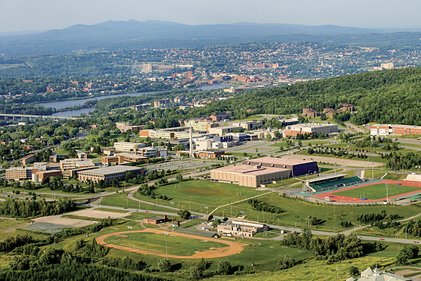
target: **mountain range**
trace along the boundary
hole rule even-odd
[[[0,54],[8,56],[65,53],[77,50],[107,50],[119,48],[127,49],[140,48],[194,47],[198,46],[268,40],[274,41],[286,41],[323,40],[331,36],[346,38],[353,36],[362,36],[375,33],[379,34],[384,32],[368,29],[330,25],[316,26],[281,24],[261,24],[247,23],[225,24],[190,25],[161,21],[148,21],[142,22],[132,20],[128,21],[109,21],[93,25],[75,25],[67,28],[29,34],[7,34],[0,37]]]

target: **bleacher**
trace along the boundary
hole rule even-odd
[[[310,183],[309,186],[313,191],[314,192],[323,192],[340,188],[352,186],[364,182],[361,178],[360,178],[356,176],[354,177],[344,178],[336,180],[330,180],[322,182],[316,183]]]

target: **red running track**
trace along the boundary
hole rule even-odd
[[[358,185],[322,193],[313,195],[315,198],[326,200],[327,196],[329,199],[329,201],[348,203],[375,203],[382,202],[386,200],[386,198],[361,200],[363,199],[353,197],[345,196],[338,196],[334,194],[348,190],[358,189],[367,186],[382,184],[389,184],[406,186],[415,187],[419,187],[420,190],[400,194],[392,196],[389,196],[389,200],[398,198],[415,196],[421,192],[421,182],[414,181],[396,180],[381,180],[379,181],[366,183]]]

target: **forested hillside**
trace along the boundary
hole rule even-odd
[[[288,114],[301,112],[303,107],[311,107],[320,111],[327,107],[337,108],[343,103],[351,103],[357,106],[358,112],[352,117],[352,121],[358,124],[371,122],[421,125],[421,68],[408,68],[399,70],[379,71],[296,84],[288,86],[249,91],[232,99],[214,103],[202,109],[198,109],[191,115],[197,115],[198,111],[206,114],[214,112],[231,111],[235,118],[242,118],[248,115],[265,113],[272,114]]]

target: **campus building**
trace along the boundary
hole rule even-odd
[[[245,221],[233,220],[217,226],[217,233],[222,236],[222,235],[227,236],[234,236],[238,237],[247,238],[251,237],[255,234],[261,232],[263,232],[269,230],[269,227],[264,224],[254,223]]]
[[[295,137],[299,135],[326,134],[336,133],[339,132],[338,127],[336,124],[325,124],[311,123],[307,123],[305,124],[299,124],[295,125],[287,126],[283,133],[285,138],[286,137]]]
[[[114,145],[115,150],[118,152],[137,152],[140,148],[145,147],[145,144],[141,143],[123,142],[115,142]]]
[[[243,162],[243,164],[250,165],[255,165],[253,166],[259,165],[265,167],[288,169],[291,171],[291,176],[293,177],[302,175],[318,173],[319,169],[316,161],[312,160],[304,160],[292,159],[288,157],[283,157],[279,158],[273,157],[263,157],[261,158],[251,159]]]
[[[127,173],[130,172],[136,174],[143,174],[145,169],[138,167],[127,166],[121,165],[116,165],[118,166],[113,166],[100,168],[96,169],[91,169],[78,172],[78,180],[82,182],[88,182],[86,181],[97,182],[109,182],[115,179],[119,180],[124,179]]]
[[[58,170],[33,170],[31,179],[32,179],[33,182],[40,183],[44,182],[48,179],[52,177],[62,177],[62,171],[57,169]]]
[[[143,129],[145,127],[142,125],[130,125],[126,123],[118,122],[117,121],[116,126],[118,130],[119,128],[120,132],[124,133],[129,131],[136,132],[136,133]]]
[[[376,124],[370,126],[370,134],[373,136],[380,136],[399,135],[421,135],[421,126],[402,125],[382,124]]]
[[[36,160],[36,158],[34,154],[29,154],[22,158],[21,159],[20,161],[22,166],[24,166],[24,167],[35,162]]]
[[[264,158],[253,159],[245,161],[240,165],[236,166],[228,166],[212,170],[210,174],[211,179],[215,181],[226,182],[248,187],[259,187],[263,185],[294,176],[317,173],[319,170],[316,162],[314,161],[297,160],[281,158],[267,157],[262,157]]]
[[[18,167],[13,167],[5,170],[5,179],[8,180],[22,180],[31,179],[32,175],[32,169],[28,168]]]
[[[263,127],[263,122],[261,121],[243,121],[241,122],[236,122],[232,123],[232,126],[236,127],[240,127],[248,131],[250,130],[254,130],[259,129]]]
[[[60,168],[62,172],[70,170],[78,169],[82,168],[95,167],[95,164],[91,161],[93,160],[74,158],[70,159],[65,159],[60,161]]]
[[[237,184],[241,186],[252,187],[258,187],[264,184],[271,183],[274,181],[282,179],[289,178],[291,171],[288,169],[271,168],[259,166],[245,165],[240,165],[238,166],[229,166],[216,169],[212,170],[210,175],[212,180],[223,182]]]

